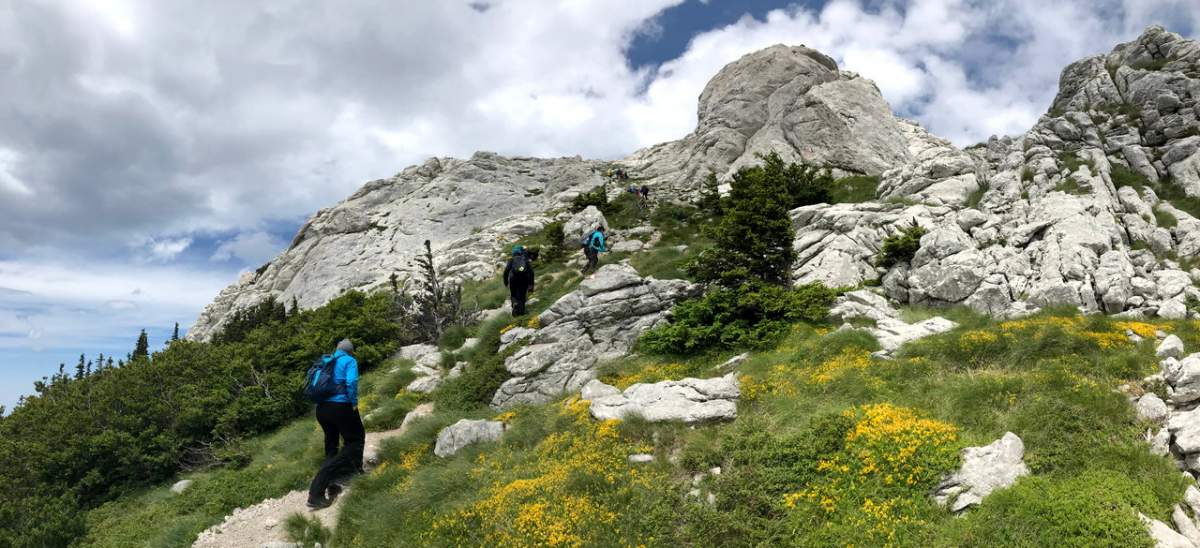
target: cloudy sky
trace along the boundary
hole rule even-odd
[[[84,352],[125,355],[143,327],[159,344],[177,321],[186,326],[221,287],[277,254],[307,214],[343,198],[367,180],[388,176],[429,156],[465,156],[480,148],[508,154],[616,158],[647,145],[680,137],[695,126],[695,98],[718,68],[746,53],[777,43],[810,45],[877,82],[896,111],[963,145],[1024,130],[1047,108],[1063,65],[1132,38],[1153,22],[1192,37],[1200,26],[1200,9],[1194,0],[851,0],[789,2],[776,0],[449,0],[364,1],[0,0],[0,392],[0,404],[12,405],[33,380]]]

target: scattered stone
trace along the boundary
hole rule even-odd
[[[591,399],[590,413],[597,419],[623,419],[631,415],[638,415],[651,422],[677,421],[691,423],[715,420],[725,420],[737,418],[737,401],[740,395],[739,384],[735,374],[729,374],[723,377],[707,379],[686,378],[678,381],[666,381],[650,384],[634,384],[621,393],[614,393],[597,385],[604,385],[598,381],[591,382],[593,394],[602,390],[608,394]]]
[[[1152,519],[1139,512],[1138,516],[1145,526],[1151,538],[1155,543],[1155,548],[1197,548],[1188,538],[1177,532],[1168,525],[1160,521]]]
[[[181,494],[189,488],[193,484],[193,480],[185,479],[175,482],[170,489],[171,492],[177,495]]]
[[[593,401],[603,397],[620,395],[621,391],[615,387],[604,383],[596,379],[591,379],[581,390],[581,400]]]
[[[749,359],[751,353],[745,352],[732,357],[713,368],[719,370],[723,370],[732,369]]]
[[[406,390],[417,393],[431,393],[441,384],[442,380],[440,375],[432,375],[422,376],[418,377],[407,385]]]
[[[946,479],[935,489],[934,498],[937,503],[944,506],[949,504],[952,512],[960,512],[971,506],[978,504],[994,490],[1010,486],[1019,478],[1030,473],[1023,461],[1024,446],[1022,440],[1010,431],[1000,439],[986,446],[965,448],[962,452],[962,465],[958,471]]]
[[[855,290],[839,296],[830,310],[830,317],[836,320],[869,319],[877,322],[883,320],[898,318],[899,312],[882,296],[867,290]]]
[[[886,318],[877,322],[875,328],[867,328],[877,339],[884,350],[891,353],[907,342],[913,341],[927,336],[945,332],[955,328],[958,324],[941,317],[934,317],[913,324],[909,324],[897,319]]]
[[[1139,419],[1155,423],[1160,423],[1166,420],[1169,414],[1168,408],[1165,402],[1154,393],[1147,393],[1137,400],[1136,410]]]
[[[539,316],[540,329],[532,336],[528,344],[506,359],[505,367],[513,377],[504,382],[493,396],[492,408],[501,409],[520,404],[541,404],[580,388],[596,376],[596,368],[601,362],[625,356],[644,331],[666,322],[670,309],[679,301],[699,293],[701,287],[683,280],[660,280],[642,277],[628,264],[608,264],[581,282],[576,290],[562,297]]]
[[[421,419],[431,416],[434,412],[435,408],[433,402],[427,402],[416,406],[413,410],[406,414],[400,426],[399,433],[406,432],[416,422]]]
[[[563,245],[570,249],[579,247],[579,242],[600,225],[608,231],[609,225],[604,215],[594,206],[589,206],[574,214],[563,224],[563,232],[564,236]]]
[[[640,251],[645,247],[644,241],[636,240],[626,240],[615,243],[611,246],[610,251],[616,253],[632,253]]]
[[[1172,334],[1161,340],[1156,349],[1156,355],[1159,359],[1170,357],[1178,359],[1183,357],[1184,353],[1184,346],[1181,340],[1178,336]]]
[[[1178,532],[1194,544],[1200,543],[1200,530],[1192,519],[1184,511],[1177,503],[1173,508],[1172,519]]]
[[[1171,434],[1166,427],[1158,429],[1156,433],[1152,430],[1148,430],[1146,434],[1147,440],[1151,447],[1151,454],[1158,456],[1167,456],[1170,452],[1170,448]]]
[[[1188,355],[1178,362],[1174,358],[1168,357],[1160,362],[1164,377],[1168,385],[1168,398],[1175,404],[1186,404],[1200,399],[1200,353]]]
[[[454,455],[464,448],[473,444],[498,441],[502,436],[505,428],[504,422],[496,421],[463,419],[445,428],[438,434],[434,451],[435,455],[444,458]]]
[[[632,464],[640,464],[653,462],[655,459],[654,455],[641,453],[642,454],[634,454],[628,456],[628,462]]]
[[[501,352],[508,348],[510,345],[533,336],[537,330],[526,327],[515,327],[501,334],[499,350]]]

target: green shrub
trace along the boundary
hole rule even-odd
[[[905,263],[911,260],[919,249],[921,237],[927,233],[926,229],[917,224],[914,218],[911,225],[902,229],[900,233],[885,237],[877,262],[881,266],[888,268],[900,263]]]
[[[881,180],[878,176],[856,175],[838,179],[830,183],[829,197],[831,203],[859,203],[874,200]]]
[[[680,303],[673,309],[671,323],[648,332],[641,337],[640,343],[646,351],[661,354],[691,354],[710,349],[759,348],[777,341],[787,330],[789,324],[798,321],[820,321],[826,316],[837,293],[819,284],[810,284],[791,289],[759,282],[750,282],[734,288],[715,288],[701,297]]]
[[[936,544],[943,546],[1000,546],[1149,547],[1153,544],[1135,512],[1149,513],[1166,506],[1170,502],[1157,500],[1145,486],[1134,480],[1111,472],[1097,470],[1070,477],[1025,477],[1010,488],[993,492],[984,504],[972,510],[962,519],[951,522]]]
[[[980,185],[968,195],[965,206],[969,208],[978,208],[983,198],[990,188],[985,184]]]
[[[598,209],[602,211],[607,208],[608,204],[607,193],[604,184],[590,191],[582,193],[573,199],[570,208],[571,212],[578,212],[583,210],[590,206],[594,206]]]
[[[302,548],[311,548],[315,546],[323,546],[328,544],[331,533],[316,516],[306,516],[298,513],[294,513],[286,518],[284,525],[285,531],[290,540]]]
[[[1168,229],[1175,228],[1178,224],[1178,220],[1174,214],[1160,207],[1155,207],[1153,210],[1157,226]]]
[[[1112,163],[1110,174],[1113,183],[1116,188],[1128,187],[1132,187],[1140,193],[1144,187],[1153,186],[1150,180],[1145,176],[1135,170],[1120,164]]]

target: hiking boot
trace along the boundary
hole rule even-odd
[[[326,490],[326,495],[327,499],[331,501],[336,499],[343,491],[343,486],[335,483],[328,486]]]
[[[314,498],[310,496],[307,502],[307,506],[309,509],[318,510],[326,508],[332,505],[332,501],[324,496]]]

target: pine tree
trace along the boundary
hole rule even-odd
[[[144,329],[141,331],[137,341],[135,349],[130,359],[132,360],[141,359],[148,359],[149,355],[149,348],[148,337]]]
[[[86,377],[91,376],[93,367],[93,363],[90,359],[86,364],[84,372],[84,377]]]
[[[179,339],[179,323],[175,321],[173,332],[171,339],[171,342],[178,341]]]
[[[109,356],[105,365],[105,369],[112,369],[114,366],[114,362],[113,357]]]
[[[730,194],[722,203],[723,217],[708,231],[715,245],[702,253],[687,269],[699,281],[733,287],[755,280],[777,285],[787,285],[790,281],[791,267],[795,259],[795,252],[793,248],[794,232],[789,212],[792,201],[786,174],[777,156],[771,155],[765,165],[740,169],[732,178]]]
[[[78,362],[75,369],[75,374],[74,379],[79,380],[83,378],[85,371],[85,355],[81,354]]]
[[[300,311],[297,297],[293,294],[290,305],[290,309],[287,315],[289,318],[299,313]]]
[[[700,196],[697,206],[703,211],[714,216],[720,216],[722,212],[722,201],[719,190],[719,182],[715,173],[710,171],[701,187]]]

